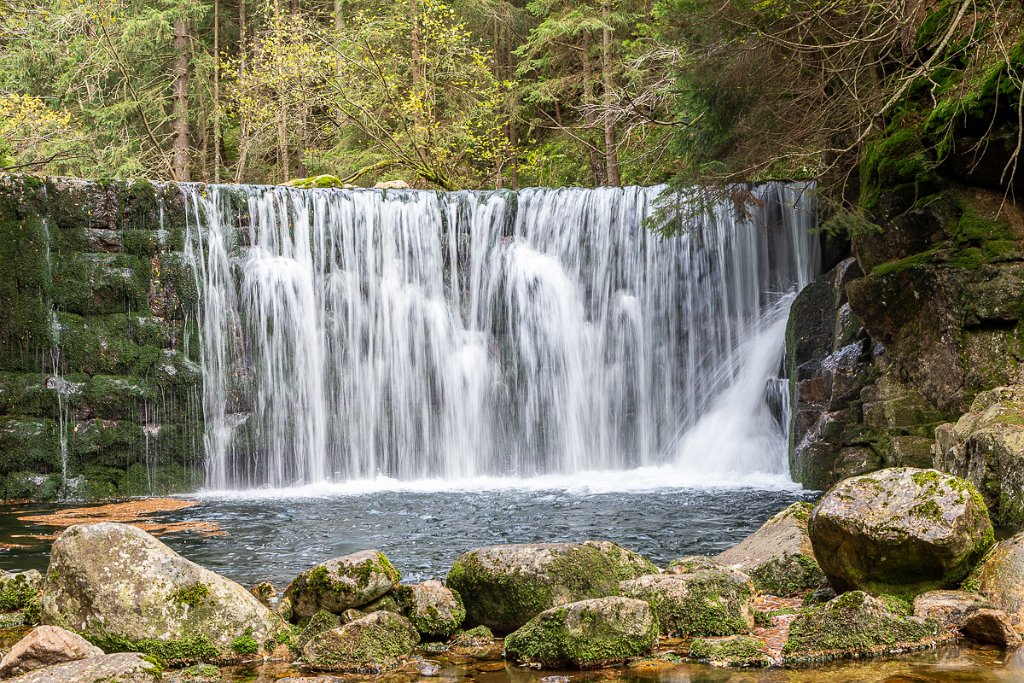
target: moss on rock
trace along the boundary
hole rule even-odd
[[[774,662],[773,658],[768,654],[766,644],[761,640],[747,636],[738,635],[717,639],[698,638],[691,642],[689,656],[693,659],[721,667],[756,668],[763,668],[771,666]]]
[[[387,611],[378,611],[339,627],[325,631],[313,637],[303,648],[303,662],[310,668],[315,670],[348,673],[382,673],[402,665],[412,653],[420,638],[410,622],[402,616]]]

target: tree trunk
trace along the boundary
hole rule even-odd
[[[617,139],[614,118],[612,111],[614,104],[614,80],[612,59],[611,32],[607,25],[610,20],[611,10],[610,0],[604,0],[603,7],[603,12],[606,25],[602,33],[602,65],[604,93],[604,128],[606,177],[608,185],[617,186],[621,185],[618,161]]]
[[[594,186],[605,185],[605,163],[597,146],[593,144],[588,144],[589,162]],[[593,71],[587,49],[583,49],[583,68],[584,88],[583,101],[584,105],[592,105],[595,101],[593,89]],[[596,114],[592,107],[587,106],[585,110],[585,120],[588,130],[594,130],[598,127]],[[587,138],[591,137],[588,133]]]
[[[181,182],[190,181],[190,148],[188,114],[188,75],[190,59],[188,26],[184,18],[175,19],[173,28],[174,32],[173,47],[177,56],[173,74],[173,113],[172,172],[175,180]]]

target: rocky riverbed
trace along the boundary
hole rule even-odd
[[[321,676],[386,676],[390,679],[559,676],[566,671],[611,670],[621,677],[659,678],[667,668],[703,666],[699,671],[764,668],[766,679],[850,659],[903,656],[909,652],[930,651],[971,642],[1006,651],[968,649],[970,657],[998,656],[1011,663],[1024,626],[1024,535],[996,542],[984,499],[969,481],[933,470],[897,468],[844,480],[814,505],[796,502],[740,543],[715,557],[688,555],[659,567],[642,555],[607,541],[486,546],[465,552],[438,578],[409,585],[383,552],[369,549],[303,567],[286,586],[263,582],[247,588],[193,563],[135,525],[110,522],[71,525],[54,540],[47,571],[5,575],[0,581],[0,604],[8,630],[0,673],[17,681],[92,681],[217,680],[256,675],[258,681]]]

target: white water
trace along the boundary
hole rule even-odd
[[[306,493],[386,487],[477,486],[535,478],[528,486],[573,487],[572,479],[598,487],[647,488],[669,485],[776,484],[785,480],[787,407],[779,380],[786,315],[793,294],[817,273],[813,199],[803,186],[765,185],[754,190],[761,203],[751,221],[738,220],[725,204],[683,236],[665,240],[642,227],[661,188],[526,190],[519,192],[304,191],[281,188],[186,187],[190,234],[187,247],[202,296],[201,327],[208,488],[219,490],[301,486]]]

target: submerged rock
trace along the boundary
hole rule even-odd
[[[9,679],[6,683],[154,683],[161,680],[161,672],[159,666],[135,653],[117,653],[49,666]]]
[[[786,664],[801,664],[847,658],[873,656],[929,647],[938,642],[940,631],[937,622],[899,614],[890,610],[884,602],[861,591],[852,591],[839,596],[824,605],[803,609],[791,624],[788,638],[782,652]]]
[[[105,650],[147,652],[166,662],[191,661],[207,658],[231,658],[254,648],[258,651],[286,627],[283,622],[238,584],[190,562],[142,530],[125,524],[106,523],[74,526],[64,531],[52,545],[48,577],[42,597],[42,622],[77,631]]]
[[[994,522],[1001,527],[1024,529],[1024,385],[998,388],[978,394],[968,411],[955,423],[939,425],[935,431],[934,464],[936,468],[962,477],[972,482],[979,490],[988,506]]]
[[[816,557],[835,591],[864,590],[876,594],[911,595],[938,588],[956,587],[993,543],[993,529],[984,504],[975,487],[963,479],[932,470],[894,468],[844,480],[824,496],[809,518],[809,531]]]
[[[827,580],[815,557],[807,528],[809,516],[813,508],[812,504],[800,502],[791,505],[771,518],[755,532],[736,545],[719,554],[716,559],[722,563],[742,571],[749,575],[758,591],[777,596],[788,596],[805,590],[820,588],[827,585]]]
[[[619,594],[619,581],[658,571],[655,566],[640,556],[612,543],[590,541],[580,544],[560,543],[489,546],[465,553],[457,559],[447,576],[446,585],[462,597],[466,611],[468,625],[483,625],[503,633],[514,631],[538,614],[553,607],[582,600]]]
[[[767,645],[761,640],[742,635],[736,635],[723,638],[712,639],[700,638],[693,640],[690,646],[690,658],[720,667],[763,668],[771,666],[774,662],[773,658],[767,653]]]
[[[284,598],[290,602],[293,619],[297,620],[311,616],[322,609],[338,615],[348,609],[361,607],[383,596],[399,585],[401,576],[384,554],[376,550],[365,550],[321,563],[302,573],[291,582],[284,593]]]
[[[508,655],[522,662],[538,664],[545,667],[571,666],[581,668],[594,668],[616,664],[651,651],[657,642],[659,629],[654,613],[645,601],[619,597],[606,597],[575,602],[544,611],[505,639],[505,648]]]
[[[656,613],[662,634],[680,636],[722,636],[749,633],[754,625],[754,612],[753,601],[755,590],[750,579],[743,573],[723,566],[717,567],[699,563],[692,572],[643,576],[620,584],[622,595],[646,601]]]
[[[303,649],[303,660],[306,665],[315,670],[348,673],[382,673],[398,667],[405,663],[419,641],[419,636],[410,622],[402,616],[390,612],[378,611],[339,627],[322,632],[307,643]]]
[[[103,651],[93,645],[80,636],[61,628],[52,626],[38,626],[16,643],[0,662],[0,678],[15,676],[52,665],[104,655]]]
[[[992,551],[964,583],[964,587],[979,594],[991,602],[994,607],[1007,613],[1017,633],[1024,633],[1024,531],[1010,538],[999,542]]]
[[[440,581],[432,580],[411,587],[411,593],[406,615],[420,634],[427,636],[445,638],[458,629],[465,619],[466,613],[461,597],[455,592],[444,586]]]

